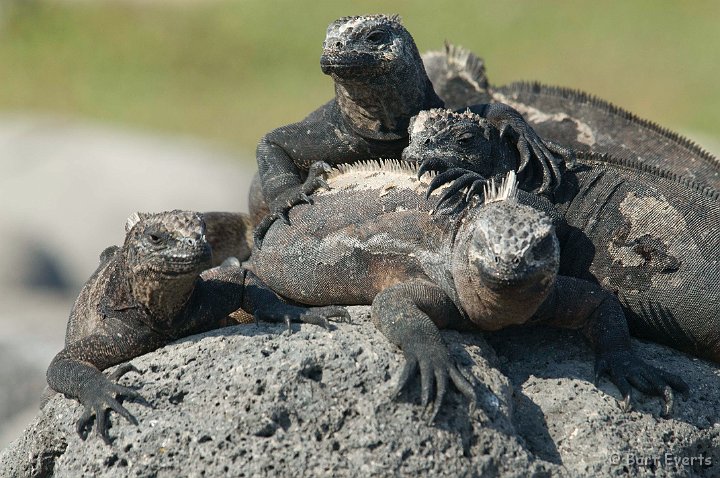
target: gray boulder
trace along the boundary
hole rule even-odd
[[[137,428],[112,414],[114,444],[108,447],[94,434],[83,442],[73,430],[82,408],[75,402],[56,395],[19,438],[0,454],[0,476],[257,476],[375,476],[379,475],[482,476],[598,476],[630,474],[642,476],[717,476],[720,469],[720,389],[717,366],[653,344],[635,342],[643,359],[683,376],[693,389],[688,400],[678,399],[672,419],[660,419],[660,401],[637,396],[634,410],[626,414],[617,407],[618,391],[604,379],[597,388],[591,384],[593,354],[578,334],[542,328],[520,328],[488,336],[443,332],[451,352],[464,371],[475,374],[477,407],[473,410],[457,391],[450,392],[435,424],[428,424],[419,405],[418,383],[394,401],[390,398],[403,355],[377,332],[368,319],[369,307],[352,307],[353,324],[338,324],[332,332],[308,325],[295,326],[291,336],[278,324],[237,326],[192,336],[132,361],[143,373],[123,376],[122,384],[137,388],[154,405],[153,409],[130,403],[128,407],[141,422]]]

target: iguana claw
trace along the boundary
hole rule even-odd
[[[285,205],[278,206],[275,210],[263,218],[254,230],[254,243],[258,249],[261,249],[264,238],[267,232],[277,219],[281,220],[286,225],[290,225],[289,212],[294,205],[304,203],[313,203],[305,193],[299,192],[291,198],[293,199],[288,199]]]
[[[311,165],[305,182],[301,185],[290,188],[276,198],[271,206],[271,213],[263,218],[256,227],[254,233],[254,242],[258,249],[261,249],[264,237],[274,222],[279,219],[286,225],[290,225],[289,212],[293,207],[299,204],[313,204],[313,199],[309,196],[319,188],[331,189],[323,177],[332,169],[328,163],[321,161],[317,161]]]
[[[470,171],[464,171],[464,174],[457,178],[452,183],[443,194],[438,201],[437,208],[439,208],[458,193],[463,190],[474,185],[479,182],[484,184],[485,178],[480,174]],[[465,193],[460,199],[466,201],[470,197]]]
[[[282,322],[286,324],[288,330],[291,331],[291,324],[293,321],[311,324],[320,326],[326,329],[330,329],[329,318],[337,318],[342,322],[350,322],[350,316],[346,308],[339,306],[324,306],[322,307],[310,307],[304,309],[293,307],[287,309],[275,310],[268,308],[261,308],[255,311],[254,315],[257,320],[262,320],[268,322]]]
[[[433,157],[435,158],[431,158],[422,160],[417,174],[418,180],[426,173],[433,171],[444,171],[452,166],[451,162],[443,158]]]
[[[460,177],[467,173],[467,170],[459,168],[451,168],[434,177],[427,189],[426,194],[426,199],[429,198],[433,191],[451,181],[455,180]]]
[[[632,410],[631,399],[631,393],[629,390],[627,393],[619,403],[619,407],[624,413],[628,413]]]
[[[680,377],[647,364],[629,351],[616,351],[611,354],[603,354],[596,359],[595,374],[596,385],[602,375],[607,375],[612,382],[617,386],[623,398],[620,406],[625,411],[629,411],[631,407],[631,393],[632,387],[647,395],[663,397],[663,411],[661,415],[665,417],[670,416],[674,403],[674,390],[684,394],[689,390],[688,386]]]
[[[82,439],[86,439],[92,426],[93,416],[96,422],[96,431],[106,444],[110,444],[111,440],[108,433],[109,426],[108,413],[111,409],[134,425],[138,425],[137,419],[125,408],[121,404],[122,400],[117,400],[122,397],[143,405],[150,406],[148,402],[135,390],[114,383],[101,375],[86,382],[83,393],[78,398],[85,408],[83,413],[76,424],[76,430]],[[127,364],[117,369],[109,378],[116,379],[130,371],[138,371],[134,366]]]
[[[393,397],[397,399],[419,368],[421,384],[421,404],[426,410],[427,420],[430,424],[435,420],[447,391],[448,381],[452,381],[456,388],[469,400],[471,407],[475,406],[476,398],[473,386],[460,372],[450,357],[444,344],[424,344],[417,349],[409,347],[403,350],[406,362],[393,392]],[[434,401],[432,400],[433,388],[435,388],[435,394]]]
[[[350,322],[351,318],[346,308],[339,306],[324,306],[322,307],[310,307],[307,312],[301,315],[300,320],[305,323],[320,325],[329,330],[329,318],[337,318],[337,321],[342,322]]]
[[[561,183],[561,174],[558,160],[553,153],[571,157],[574,164],[574,155],[566,148],[544,140],[523,120],[512,116],[500,126],[500,136],[504,137],[507,130],[512,130],[516,138],[516,148],[520,156],[520,163],[517,168],[517,173],[523,172],[533,159],[542,168],[542,183],[538,189],[539,193],[549,192],[552,183],[552,190],[557,189]]]
[[[325,180],[325,176],[332,170],[331,166],[327,163],[323,161],[315,161],[309,169],[307,178],[303,184],[302,189],[306,194],[310,194],[321,188],[330,189],[330,187]]]

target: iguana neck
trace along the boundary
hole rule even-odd
[[[380,140],[394,140],[407,137],[410,118],[426,108],[442,107],[443,102],[435,93],[421,65],[419,71],[409,71],[411,68],[405,68],[394,75],[379,75],[371,81],[364,79],[343,80],[335,77],[336,100],[346,124],[363,137]]]
[[[149,312],[153,323],[147,325],[158,331],[171,328],[173,320],[180,316],[180,312],[183,308],[192,294],[198,277],[198,273],[192,273],[170,276],[144,270],[136,273],[129,273],[129,285],[135,302]]]

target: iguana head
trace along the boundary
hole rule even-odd
[[[486,330],[494,330],[513,324],[523,323],[532,316],[539,305],[544,301],[552,287],[559,267],[559,244],[550,218],[542,212],[517,202],[517,185],[515,173],[511,172],[500,187],[495,187],[494,181],[485,193],[485,203],[469,213],[457,235],[453,255],[453,277],[463,307],[470,319]]]
[[[346,124],[356,133],[368,139],[384,141],[394,141],[407,138],[407,129],[410,118],[425,109],[444,106],[442,100],[437,96],[425,71],[423,63],[412,36],[400,23],[399,18],[382,15],[344,17],[332,22],[328,28],[321,58],[322,71],[333,78],[335,85],[335,98]]]
[[[321,58],[321,68],[324,73],[332,76],[337,81],[367,78],[383,74],[392,69],[396,69],[404,63],[422,64],[418,50],[411,35],[401,24],[398,16],[369,15],[361,16],[343,17],[331,23],[328,28]]]
[[[504,148],[497,148],[501,143],[498,130],[485,119],[474,113],[467,111],[460,113],[438,108],[421,112],[411,119],[408,131],[410,139],[409,144],[402,153],[402,160],[419,162],[427,159],[440,158],[456,167],[480,173],[487,178],[506,173],[517,166],[514,156],[502,153]]]
[[[129,273],[130,285],[135,299],[160,315],[171,314],[184,304],[192,290],[200,272],[210,267],[212,257],[211,248],[205,237],[205,223],[198,213],[186,211],[172,210],[174,211],[151,214],[135,213],[126,221],[126,237],[123,248],[123,252]]]

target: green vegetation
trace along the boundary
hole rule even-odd
[[[717,32],[720,3],[711,1],[671,2],[662,0],[630,2],[494,1],[317,1],[313,2],[248,0],[179,2],[53,2],[0,0],[0,111],[51,112],[215,139],[235,149],[251,150],[264,131],[300,118],[332,96],[331,81],[320,72],[318,61],[326,25],[338,16],[375,12],[400,13],[421,51],[440,48],[445,39],[466,46],[484,57],[493,83],[527,79],[582,88],[674,129],[717,135],[720,130],[720,89],[716,87],[720,70],[720,36]]]

